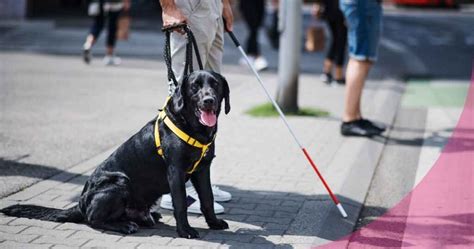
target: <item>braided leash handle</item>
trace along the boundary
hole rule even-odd
[[[199,70],[203,70],[203,66],[198,47],[197,42],[194,35],[190,29],[187,24],[181,23],[167,26],[162,28],[162,30],[165,34],[164,58],[167,67],[168,79],[170,81],[172,81],[175,86],[178,86],[178,82],[172,68],[171,49],[171,32],[181,29],[185,32],[187,41],[186,44],[186,54],[184,71],[183,76],[185,77],[194,71],[193,64],[193,48],[195,53],[197,62],[198,62]]]

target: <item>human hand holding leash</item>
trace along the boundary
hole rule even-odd
[[[178,24],[185,24],[187,23],[187,19],[183,14],[176,6],[174,0],[160,0],[161,5],[163,10],[162,13],[163,25],[163,29],[168,29],[171,27],[176,27],[172,29],[180,33],[180,34],[184,34],[185,33],[181,26]]]

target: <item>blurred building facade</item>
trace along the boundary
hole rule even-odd
[[[88,3],[91,0],[0,0],[0,19],[9,19],[20,20],[35,17],[62,16],[86,16]],[[159,0],[132,0],[132,14],[137,13],[135,16],[143,17],[154,16],[161,11]],[[429,2],[435,4],[445,3],[466,4],[474,4],[474,0],[383,0],[384,3],[393,3],[397,4],[398,2],[402,5],[406,5],[409,3],[420,3]],[[317,0],[304,0],[305,3],[313,2]],[[236,1],[234,0],[234,6]]]

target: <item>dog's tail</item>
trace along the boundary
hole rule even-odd
[[[6,215],[15,217],[35,219],[47,221],[62,222],[67,222],[80,223],[84,221],[84,217],[80,211],[78,205],[77,205],[65,210],[58,209],[39,206],[33,205],[13,205],[0,210],[0,212]]]

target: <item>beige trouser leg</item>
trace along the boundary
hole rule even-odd
[[[222,4],[221,0],[176,0],[176,5],[188,19],[188,24],[196,39],[201,59],[203,63],[204,69],[214,71],[219,73],[221,69],[224,41],[224,30],[222,18]],[[183,80],[183,76],[185,63],[186,43],[186,36],[173,31],[171,38],[171,51],[172,65],[176,78],[179,83]],[[169,82],[169,94],[172,95],[175,89],[173,82]],[[198,66],[195,54],[193,53],[193,66],[196,71]]]

